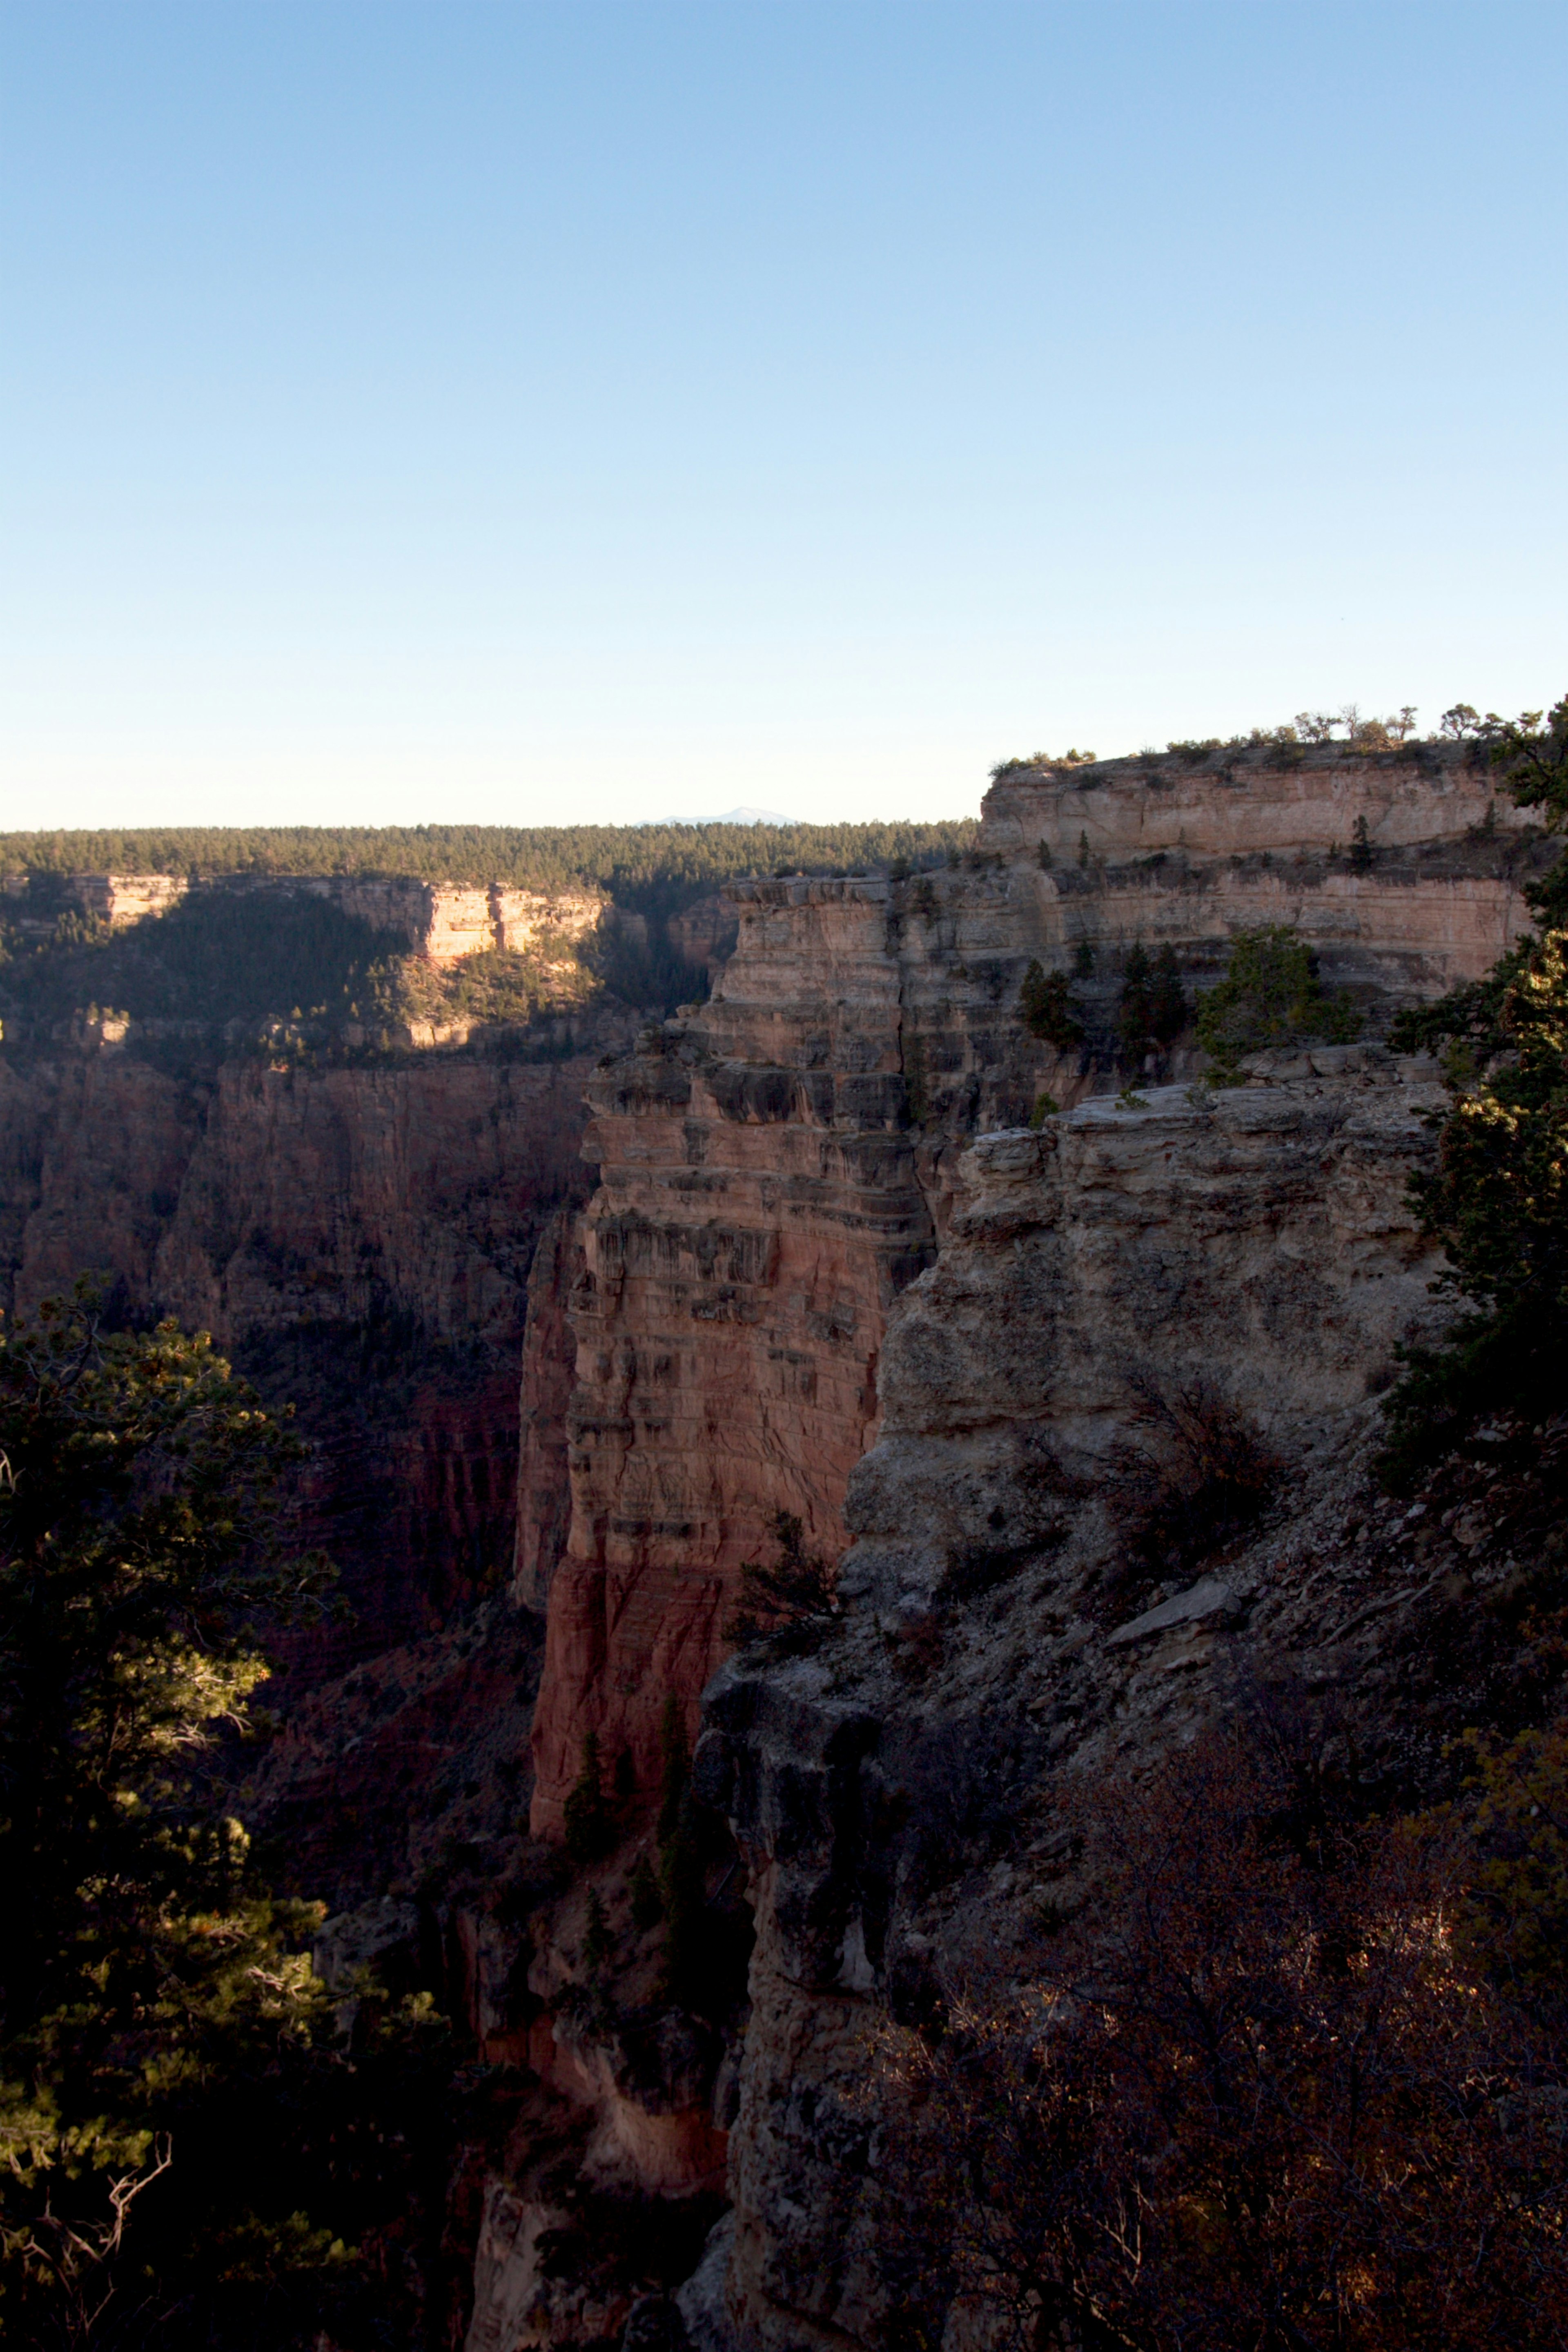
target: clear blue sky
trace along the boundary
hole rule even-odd
[[[4,573],[0,824],[626,819],[754,802],[811,817],[971,810],[995,758],[1071,743],[1109,751],[1286,719],[1303,705],[1532,705],[1568,688],[1563,96],[1568,13],[1559,3],[1102,0],[1048,5],[641,0],[11,0],[0,9],[0,534]]]

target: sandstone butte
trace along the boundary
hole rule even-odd
[[[1334,746],[1152,756],[1061,770],[1025,763],[1001,771],[985,799],[978,845],[959,867],[908,878],[774,879],[734,886],[738,941],[707,1003],[646,1036],[641,1049],[593,1074],[584,1150],[599,1184],[560,1264],[572,1268],[565,1316],[575,1339],[575,1383],[566,1419],[570,1510],[552,1473],[520,1495],[520,1597],[549,1612],[545,1666],[533,1737],[535,1831],[556,1834],[589,1731],[645,1791],[657,1785],[658,1724],[670,1694],[695,1717],[699,1695],[720,1663],[742,1563],[769,1557],[773,1514],[795,1515],[812,1549],[837,1556],[849,1473],[879,1436],[879,1365],[892,1304],[948,1236],[960,1158],[976,1134],[1024,1126],[1042,1094],[1066,1107],[1123,1083],[1108,1066],[1040,1045],[1019,1022],[1018,988],[1031,960],[1065,970],[1088,948],[1097,967],[1079,992],[1109,1020],[1120,959],[1133,943],[1173,945],[1191,981],[1217,978],[1236,929],[1291,923],[1319,952],[1325,982],[1355,989],[1375,1015],[1480,974],[1529,922],[1519,884],[1532,860],[1531,831],[1465,746],[1426,744],[1370,758]],[[540,1361],[560,1344],[562,1301],[540,1297],[527,1382],[549,1384]],[[1363,820],[1371,863],[1350,855]]]

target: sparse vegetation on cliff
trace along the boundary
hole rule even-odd
[[[512,1053],[552,1051],[551,1038],[522,1039],[530,1024],[578,1013],[604,997],[665,1013],[706,990],[701,969],[682,952],[676,933],[684,912],[729,880],[771,872],[831,874],[941,863],[969,849],[978,827],[964,821],[825,826],[311,828],[0,835],[0,871],[18,883],[0,901],[0,1017],[11,1039],[58,1045],[83,1028],[88,1008],[112,1007],[138,1047],[179,1061],[200,1050],[189,1031],[209,1031],[208,1044],[289,1059],[400,1048],[414,1023],[461,1035],[477,1024],[498,1051],[510,1030]],[[265,877],[408,877],[435,883],[492,884],[547,892],[603,889],[614,903],[609,920],[584,939],[539,933],[525,950],[489,949],[439,969],[407,952],[407,940],[299,891],[265,888]],[[80,910],[68,893],[71,875],[112,872],[231,878],[116,931]],[[936,901],[924,877],[916,881],[915,904],[931,919]]]
[[[935,2347],[962,2311],[988,2342],[1264,2352],[1425,2352],[1435,2344],[1555,2352],[1568,2326],[1568,2161],[1561,2128],[1565,1982],[1561,1941],[1535,1938],[1528,1992],[1518,1964],[1518,1930],[1560,1864],[1558,1827],[1568,1795],[1560,1740],[1488,1752],[1478,1790],[1459,1806],[1405,1822],[1379,1820],[1352,1772],[1324,1772],[1309,1711],[1286,1698],[1255,1702],[1243,1730],[1214,1733],[1113,1796],[1064,1795],[1061,1839],[1081,1850],[1075,1900],[1052,1908],[1024,1984],[980,1984],[927,2035],[889,2027],[884,2062],[905,2103],[886,2171],[887,2265],[905,2346]]]
[[[615,1818],[603,1784],[603,1771],[598,1734],[590,1730],[583,1738],[578,1777],[563,1803],[563,1832],[566,1853],[571,1862],[579,1868],[590,1864],[609,1852],[615,1842]]]
[[[1117,1460],[1110,1489],[1112,1512],[1129,1553],[1151,1575],[1187,1572],[1221,1546],[1251,1530],[1269,1504],[1279,1478],[1280,1464],[1239,1408],[1214,1387],[1200,1383],[1170,1392],[1145,1381],[1137,1391],[1133,1418],[1144,1443],[1125,1448]]]
[[[1163,944],[1152,961],[1140,941],[1128,952],[1117,1017],[1119,1054],[1124,1067],[1137,1073],[1148,1055],[1164,1056],[1186,1026],[1190,1013],[1174,950],[1169,942]]]
[[[1268,925],[1236,932],[1226,977],[1202,998],[1197,1013],[1197,1039],[1212,1061],[1214,1081],[1230,1083],[1242,1058],[1249,1055],[1315,1040],[1339,1044],[1355,1038],[1363,1024],[1359,1008],[1344,994],[1322,989],[1315,954],[1291,926]]]
[[[1565,856],[1529,892],[1543,928],[1500,960],[1482,982],[1400,1019],[1393,1041],[1405,1047],[1443,1045],[1449,1108],[1439,1128],[1437,1167],[1413,1180],[1412,1194],[1424,1231],[1441,1240],[1449,1263],[1441,1285],[1465,1306],[1441,1344],[1405,1350],[1404,1375],[1389,1402],[1386,1474],[1397,1483],[1449,1444],[1481,1413],[1512,1410],[1531,1420],[1557,1409],[1568,1392],[1568,930],[1559,927],[1568,895]],[[1568,826],[1568,703],[1567,698],[1548,713],[1475,722],[1507,789],[1519,802],[1542,809],[1553,833]]]
[[[726,1638],[741,1645],[765,1642],[778,1656],[795,1654],[816,1646],[829,1632],[838,1610],[833,1567],[824,1556],[806,1549],[803,1521],[782,1508],[772,1518],[776,1557],[771,1565],[750,1561],[742,1566],[739,1603],[725,1629]]]
[[[1072,994],[1067,975],[1059,971],[1046,971],[1037,960],[1032,960],[1020,988],[1019,1007],[1024,1024],[1030,1034],[1061,1052],[1070,1052],[1082,1043],[1084,1034],[1079,1007]]]
[[[114,1006],[142,1022],[258,1023],[270,1016],[344,1021],[362,1003],[368,1014],[376,992],[388,989],[402,944],[327,903],[297,895],[202,894],[150,920],[113,933],[67,906],[52,877],[41,877],[22,901],[0,900],[0,1009],[47,1030],[91,1004]],[[50,927],[41,937],[30,925],[41,921]]]

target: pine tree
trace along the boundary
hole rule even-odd
[[[1119,1008],[1118,1031],[1121,1056],[1124,1066],[1135,1074],[1141,1066],[1151,1040],[1152,1017],[1150,961],[1141,941],[1128,952]]]
[[[18,2345],[105,2343],[163,2352],[384,2337],[363,2306],[374,2287],[353,2242],[392,2218],[406,2231],[420,2193],[393,2137],[440,2147],[451,2076],[444,2028],[425,1998],[400,2007],[364,1981],[349,2044],[308,1950],[323,1906],[274,1897],[258,1873],[218,1741],[247,1731],[251,1693],[268,1672],[260,1632],[321,1612],[325,1564],[290,1552],[275,1503],[278,1475],[300,1449],[201,1334],[104,1332],[85,1286],[0,1333],[0,2335]]]
[[[1150,992],[1150,1032],[1159,1048],[1168,1049],[1189,1022],[1190,1009],[1182,983],[1178,961],[1173,946],[1167,941],[1154,959]]]
[[[1021,986],[1019,1003],[1024,1024],[1031,1034],[1066,1052],[1081,1044],[1083,1034],[1066,975],[1057,971],[1047,972],[1037,959],[1030,963]]]
[[[589,1731],[583,1739],[579,1777],[565,1800],[563,1813],[564,1842],[569,1858],[580,1867],[599,1858],[606,1852],[613,1834],[613,1820],[603,1791],[598,1734]]]

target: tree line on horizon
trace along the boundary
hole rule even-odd
[[[644,894],[700,887],[771,872],[850,873],[896,863],[932,863],[973,846],[977,818],[929,821],[897,820],[818,824],[668,824],[519,827],[499,825],[170,827],[0,833],[0,874],[145,873],[171,875],[362,876],[517,887],[549,891],[591,884],[626,903],[639,904]]]

